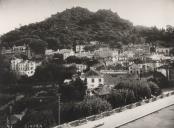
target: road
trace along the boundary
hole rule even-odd
[[[116,113],[110,116],[94,121],[89,121],[85,124],[79,126],[73,127],[78,128],[114,128],[119,127],[128,123],[132,121],[134,121],[152,113],[162,109],[171,105],[174,105],[174,95],[167,97],[150,103],[137,107],[133,109],[129,109],[125,111],[120,113]]]
[[[121,128],[174,128],[174,105],[169,107],[168,107],[152,114],[142,118],[133,122],[132,122],[120,127]]]

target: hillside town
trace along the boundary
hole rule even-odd
[[[70,128],[74,127],[79,128],[95,128],[99,127],[104,128],[108,128],[119,127],[167,107],[173,105],[174,86],[174,27],[168,25],[164,28],[137,26],[125,19],[123,19],[115,12],[110,9],[100,9],[94,12],[82,7],[73,7],[60,12],[58,12],[50,17],[42,21],[21,26],[0,36],[0,128]]]
[[[44,55],[40,55],[48,59],[57,54],[63,55],[63,60],[65,60],[64,66],[70,66],[74,65],[77,69],[76,69],[82,76],[86,73],[84,71],[90,66],[82,62],[83,63],[70,62],[66,63],[67,58],[75,57],[80,59],[83,58],[94,59],[99,60],[97,64],[90,67],[90,71],[91,70],[100,74],[108,74],[112,75],[113,74],[120,75],[135,74],[139,76],[142,74],[152,71],[158,71],[160,72],[169,79],[171,79],[170,65],[174,60],[174,56],[170,52],[171,48],[168,47],[154,46],[150,44],[131,44],[123,46],[123,48],[119,49],[110,48],[106,46],[100,47],[94,50],[86,50],[85,48],[90,46],[95,47],[100,43],[96,41],[92,41],[89,45],[76,45],[75,50],[71,49],[57,49],[56,51],[51,49],[46,49]],[[41,65],[43,60],[32,59],[32,52],[28,45],[16,46],[15,45],[10,49],[6,49],[3,47],[0,54],[8,56],[9,55],[13,56],[10,61],[11,70],[20,75],[25,75],[29,77],[33,76],[35,71],[37,67]],[[100,83],[96,79],[97,83],[94,87],[98,87]],[[26,55],[25,59],[19,55]]]
[[[174,71],[171,65],[174,60],[174,56],[170,53],[171,49],[166,47],[156,46],[152,45],[152,43],[140,44],[134,44],[124,45],[121,49],[115,48],[109,48],[108,46],[104,46],[98,47],[100,43],[97,41],[93,41],[86,45],[76,45],[74,49],[59,49],[55,50],[49,49],[45,49],[44,55],[37,55],[41,58],[35,58],[34,54],[28,45],[20,45],[18,46],[14,45],[11,49],[6,49],[2,46],[1,55],[10,57],[10,70],[20,77],[24,76],[28,78],[33,77],[38,67],[43,65],[45,60],[53,59],[54,60],[62,58],[62,62],[64,67],[75,67],[75,74],[72,74],[72,77],[64,79],[63,84],[66,86],[71,86],[72,82],[79,78],[86,83],[87,88],[85,94],[85,95],[92,96],[107,97],[111,93],[114,86],[118,84],[122,79],[126,79],[126,77],[130,76],[134,76],[133,79],[146,80],[153,78],[153,72],[159,72],[170,81],[174,81]],[[14,115],[16,120],[13,125],[15,126],[16,123],[21,120],[25,113],[21,112],[23,114],[18,117]],[[85,62],[84,59],[95,60],[97,61],[97,63],[90,65]],[[97,48],[91,50],[86,47],[92,47]],[[57,55],[60,58],[53,58]],[[59,63],[59,61],[54,61]],[[25,107],[25,112],[27,109]]]
[[[136,44],[130,44],[122,46],[122,48],[111,48],[105,45],[100,45],[103,43],[96,41],[90,41],[87,45],[81,44],[76,45],[73,49],[59,49],[55,50],[46,48],[43,55],[37,55],[33,52],[28,44],[20,45],[16,46],[15,44],[12,48],[6,49],[5,47],[1,47],[1,55],[5,56],[9,58],[10,66],[10,70],[20,77],[25,77],[30,78],[34,76],[37,69],[45,63],[43,62],[50,60],[54,60],[54,63],[60,64],[60,60],[64,67],[74,67],[76,71],[69,78],[65,78],[62,84],[66,86],[70,86],[75,81],[80,78],[84,82],[86,83],[87,88],[85,92],[85,96],[97,96],[106,98],[112,91],[115,86],[121,81],[125,79],[129,76],[134,76],[133,79],[146,80],[153,78],[153,72],[159,72],[170,81],[174,81],[174,71],[172,65],[174,61],[174,57],[170,52],[172,49],[168,47],[156,46],[152,43]],[[16,117],[15,118],[14,126],[18,121],[22,120],[24,114],[21,110],[22,115],[18,116],[12,115]],[[86,60],[92,61],[94,60],[97,62],[92,64],[86,63]],[[25,112],[27,109],[25,107]]]

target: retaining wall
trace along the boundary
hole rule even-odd
[[[125,111],[129,109],[133,109],[139,106],[142,106],[149,103],[160,100],[161,99],[165,99],[163,98],[169,97],[174,95],[174,91],[170,92],[166,94],[163,94],[159,96],[144,100],[143,100],[139,102],[134,103],[121,107],[114,109],[110,111],[106,111],[96,115],[90,116],[80,120],[77,120],[67,123],[54,127],[55,128],[64,128],[77,127],[87,123],[90,121],[94,121],[107,117],[111,116],[112,114],[119,113]]]

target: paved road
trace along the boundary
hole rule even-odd
[[[163,108],[167,107],[171,105],[174,105],[174,95],[167,97],[156,101],[154,102],[149,103],[142,106],[137,107],[133,109],[130,109],[120,113],[116,113],[110,116],[94,121],[89,121],[89,122],[85,124],[80,126],[76,126],[75,128],[97,128],[114,128],[119,127],[125,124],[135,120],[159,110]],[[100,127],[97,127],[98,126]]]
[[[168,107],[152,114],[142,118],[133,122],[132,122],[120,127],[121,128],[174,128],[174,106],[169,106],[171,107]]]

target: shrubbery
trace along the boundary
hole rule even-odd
[[[161,88],[165,88],[169,86],[169,82],[167,78],[161,73],[156,71],[156,72],[153,73],[153,79],[149,80],[155,83]]]
[[[161,91],[159,87],[155,83],[151,82],[147,82],[147,81],[127,79],[127,80],[122,81],[115,86],[115,88],[109,96],[107,100],[111,103],[112,107],[114,108],[129,104],[143,99],[150,98],[152,95],[157,96],[161,94]]]
[[[107,99],[112,106],[114,108],[115,108],[128,104],[132,103],[136,101],[135,96],[133,91],[129,89],[119,89],[117,90],[113,90],[109,97],[107,98],[109,99]]]
[[[98,97],[86,97],[84,100],[77,103],[71,103],[73,102],[67,103],[65,103],[61,105],[61,123],[72,121],[78,119],[92,115],[98,114],[102,112],[107,111],[112,109],[111,104],[105,100],[102,99]],[[57,108],[54,108],[54,112],[56,119],[57,117]]]
[[[79,78],[74,81],[72,81],[68,84],[70,85],[63,84],[60,88],[61,94],[62,99],[66,101],[79,101],[83,100],[85,95],[86,95],[86,91],[87,87],[85,82],[84,82]]]

